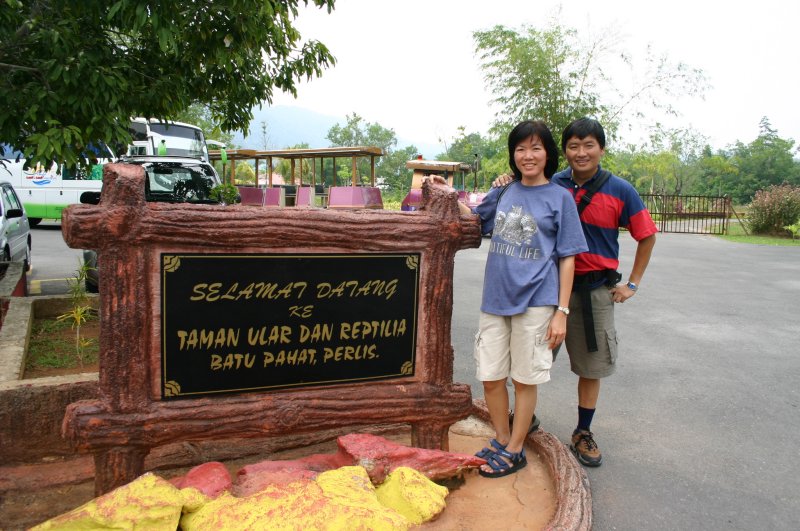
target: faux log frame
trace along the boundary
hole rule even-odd
[[[62,234],[70,248],[97,249],[100,286],[100,399],[71,403],[66,411],[61,432],[76,450],[95,455],[95,490],[98,495],[131,481],[144,472],[144,459],[151,449],[170,442],[242,437],[268,437],[351,426],[382,424],[411,424],[413,446],[446,449],[449,425],[471,414],[472,406],[470,386],[453,382],[453,353],[451,334],[454,254],[460,249],[479,247],[481,235],[476,219],[459,214],[456,192],[451,188],[425,184],[421,209],[412,213],[379,210],[275,209],[248,206],[182,205],[145,202],[145,171],[136,165],[110,164],[104,168],[102,202],[98,205],[72,205],[62,213]],[[160,253],[421,253],[415,368],[414,377],[168,401],[160,401],[160,316]]]

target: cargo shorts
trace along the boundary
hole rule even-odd
[[[509,316],[500,316],[481,312],[478,331],[475,337],[474,355],[476,362],[476,378],[481,381],[494,381],[503,380],[510,376],[514,381],[528,385],[537,385],[549,381],[553,357],[546,338],[549,324],[554,312],[553,306],[529,307],[525,313]]]
[[[586,343],[583,315],[583,307],[579,293],[573,292],[570,299],[570,313],[567,321],[567,334],[564,344],[568,352],[572,372],[584,378],[597,379],[609,376],[615,372],[618,349],[617,333],[615,328],[614,313],[614,303],[608,287],[602,286],[590,291],[595,333],[598,350],[594,352],[589,352]]]

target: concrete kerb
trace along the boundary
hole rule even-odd
[[[72,304],[70,296],[54,296],[20,297],[8,297],[8,309],[3,321],[0,331],[0,382],[11,382],[21,380],[24,374],[25,360],[27,354],[30,334],[34,318],[51,318],[65,313]],[[98,304],[98,295],[87,295],[90,305],[96,308]]]
[[[34,313],[34,301],[29,298],[12,297],[9,301],[8,309],[0,330],[0,382],[21,380],[24,372],[25,360]]]

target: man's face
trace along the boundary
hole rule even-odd
[[[593,136],[588,136],[582,139],[574,136],[567,141],[565,154],[567,161],[573,172],[573,175],[581,179],[589,179],[595,174],[598,168],[601,158],[604,154],[604,150]]]

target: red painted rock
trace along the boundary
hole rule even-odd
[[[219,462],[207,462],[193,468],[184,476],[173,478],[170,482],[176,487],[180,489],[190,487],[194,487],[207,496],[215,498],[223,492],[231,489],[232,483],[231,477],[225,465]]]
[[[351,456],[353,464],[363,466],[367,471],[374,485],[381,484],[389,473],[399,467],[404,466],[419,471],[432,480],[443,479],[456,476],[468,469],[477,467],[485,463],[484,460],[469,454],[459,454],[438,450],[424,449],[405,446],[375,435],[367,434],[349,434],[338,438],[339,452]]]
[[[347,456],[338,454],[317,454],[295,460],[273,461],[264,461],[242,467],[237,473],[233,490],[234,495],[241,497],[248,496],[262,490],[269,485],[277,485],[286,484],[299,480],[314,480],[319,473],[352,464],[352,460]]]

